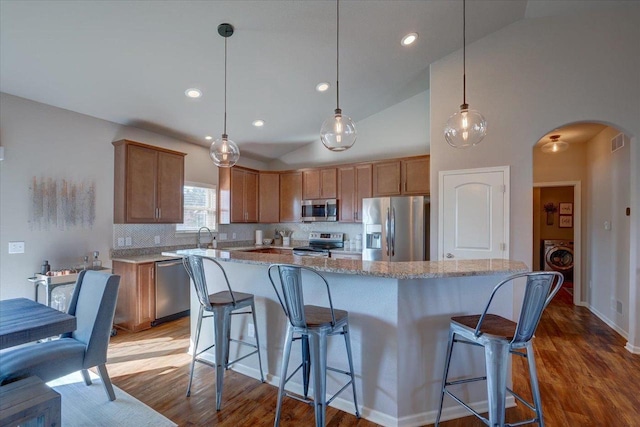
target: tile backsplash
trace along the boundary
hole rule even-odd
[[[242,224],[220,225],[215,233],[220,246],[231,245],[238,242],[254,242],[255,230],[262,230],[265,238],[273,238],[275,229],[281,230],[285,229],[292,232],[292,240],[307,240],[310,231],[331,232],[345,232],[345,240],[355,238],[356,234],[362,234],[362,224],[332,223],[287,223],[265,224]],[[180,234],[175,232],[175,224],[114,224],[112,248],[117,250],[124,249],[150,248],[155,247],[190,246],[195,247],[197,238],[195,233]],[[202,233],[202,243],[207,244],[211,240],[207,233]],[[221,239],[221,234],[226,234],[226,240]]]

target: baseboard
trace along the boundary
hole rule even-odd
[[[627,342],[625,346],[625,349],[631,353],[634,354],[640,354],[640,346],[635,346],[628,342]]]
[[[589,310],[594,314],[617,333],[623,337],[623,338],[628,339],[628,333],[622,329],[602,313],[597,310],[593,305],[589,305]]]
[[[437,410],[435,410],[400,418],[396,426],[399,427],[417,427],[435,423],[437,416]],[[445,421],[470,416],[472,414],[460,405],[456,404],[455,406],[447,407],[443,409],[441,421]],[[488,412],[488,401],[472,402],[470,406],[480,414]],[[516,406],[516,399],[511,395],[506,396],[506,407],[509,408]]]

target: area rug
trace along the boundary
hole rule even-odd
[[[116,401],[109,401],[101,380],[96,374],[90,372],[93,384],[88,386],[84,383],[80,371],[47,383],[51,387],[61,395],[62,427],[95,427],[134,426],[173,427],[177,425],[162,415],[117,387],[113,386],[116,397]]]

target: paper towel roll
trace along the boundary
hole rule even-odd
[[[261,230],[256,230],[255,233],[255,245],[262,245],[263,243],[263,231]]]

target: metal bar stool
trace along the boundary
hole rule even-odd
[[[274,426],[279,426],[282,404],[282,399],[285,395],[315,406],[315,426],[320,427],[325,425],[326,406],[339,394],[351,385],[356,417],[360,417],[357,401],[351,348],[349,334],[348,311],[334,309],[328,282],[321,274],[311,268],[285,264],[274,264],[269,267],[268,275],[285,314],[289,320],[284,348]],[[304,304],[302,281],[303,269],[319,277],[324,284],[328,295],[329,308]],[[340,370],[327,366],[327,336],[342,335],[345,341],[349,367],[349,371]],[[349,376],[349,381],[327,401],[326,396],[326,370],[329,370]],[[294,340],[301,340],[303,344],[303,361],[288,378],[287,373],[292,344]],[[305,396],[301,397],[285,392],[285,384],[302,368]],[[307,343],[310,361],[310,369],[313,380],[313,400],[309,400],[307,394],[308,380],[304,379],[309,371],[308,360],[305,347]],[[277,286],[273,276],[277,269],[280,286]]]
[[[443,407],[444,395],[448,395],[489,426],[513,426],[536,423],[541,427],[544,425],[532,340],[543,311],[562,286],[563,280],[562,274],[557,272],[531,272],[509,276],[495,286],[482,314],[452,317],[450,325],[449,338],[438,413],[435,426],[439,425]],[[453,346],[456,342],[484,347],[485,353],[486,375],[481,377],[468,378],[449,381],[448,376]],[[494,314],[488,314],[492,300],[500,288],[516,279],[526,277],[526,286],[519,319],[517,323]],[[483,380],[487,381],[489,420],[483,417],[449,390],[450,386]],[[533,404],[526,401],[507,386],[508,365],[510,353],[527,359],[528,363]],[[505,405],[507,391],[535,413],[535,418],[511,424],[505,424]],[[518,351],[526,348],[526,352]]]
[[[257,353],[259,363],[261,380],[264,384],[264,379],[261,358],[259,350],[259,341],[255,310],[254,295],[250,294],[232,291],[226,273],[220,264],[214,259],[207,257],[193,255],[183,258],[183,264],[194,284],[200,305],[197,324],[193,355],[190,368],[190,376],[186,395],[190,396],[194,367],[196,362],[200,362],[216,368],[216,409],[220,411],[223,387],[224,370],[235,363]],[[255,344],[230,338],[231,315],[251,313],[255,327]],[[218,266],[222,272],[228,291],[222,291],[211,294],[208,293],[204,267],[204,262],[209,262]],[[203,318],[213,317],[214,325],[214,344],[198,352],[198,346]],[[254,348],[255,350],[229,363],[229,341]],[[209,361],[198,356],[207,351],[215,346],[215,365]],[[234,312],[250,306],[250,311]],[[205,312],[211,313],[205,316]]]

